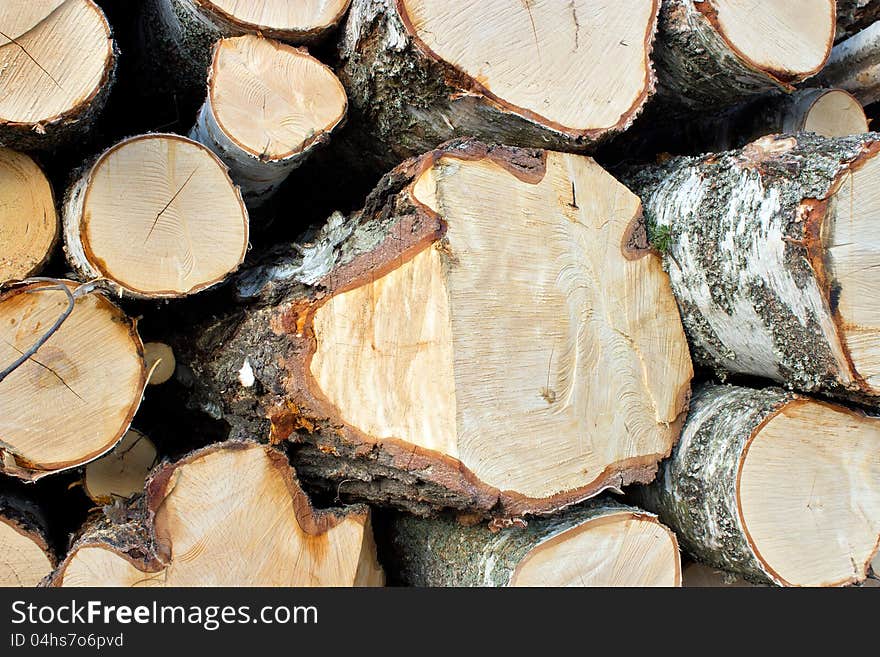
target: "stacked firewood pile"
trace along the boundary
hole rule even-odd
[[[880,532],[880,135],[869,131],[870,105],[880,98],[880,2],[873,0],[620,0],[3,0],[0,17],[0,584],[69,586],[348,585],[611,586],[738,584],[841,586],[868,582]]]

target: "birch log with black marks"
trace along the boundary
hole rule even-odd
[[[133,322],[103,295],[70,281],[40,279],[13,285],[0,296],[0,363],[3,369],[0,379],[0,472],[27,480],[35,480],[52,473],[80,466],[112,449],[125,433],[140,402],[146,379],[142,344]]]
[[[349,131],[355,156],[384,171],[409,157],[428,151],[450,138],[472,136],[491,142],[565,150],[582,150],[595,142],[627,129],[653,90],[654,78],[650,60],[659,2],[655,0],[629,0],[620,4],[589,0],[550,3],[512,2],[504,0],[353,0],[341,37],[339,74],[349,93],[355,130]]]
[[[146,479],[158,461],[157,449],[151,440],[144,434],[134,429],[129,429],[113,450],[86,465],[83,471],[82,485],[86,495],[98,504],[111,504],[117,500],[127,500],[143,492]]]
[[[875,23],[869,27],[835,46],[826,66],[816,79],[816,84],[841,88],[851,93],[865,106],[880,101],[880,23]]]
[[[868,27],[880,19],[880,0],[837,0],[837,14],[836,41],[840,41]]]
[[[91,0],[6,0],[0,17],[0,145],[26,150],[53,148],[87,133],[105,104],[114,76],[116,57],[110,26],[101,9]]]
[[[57,558],[48,541],[48,526],[42,509],[30,500],[20,495],[3,490],[0,494],[0,587],[35,587],[44,578],[51,573],[57,563]]]
[[[814,75],[822,68],[831,50],[835,31],[835,0],[809,0],[803,3],[786,0],[766,0],[759,3],[744,2],[740,0],[667,0],[662,5],[657,45],[654,53],[658,82],[657,100],[666,112],[679,110],[691,112],[740,103],[750,97],[773,90],[792,91],[795,85]]]
[[[681,586],[681,568],[677,541],[673,533],[659,522],[655,515],[605,499],[547,518],[537,518],[493,532],[484,524],[465,526],[453,518],[427,519],[404,515],[397,516],[391,528],[391,541],[396,575],[407,585],[424,587],[475,586],[487,587],[636,586]]]
[[[255,205],[265,202],[294,169],[302,164],[315,148],[327,142],[331,134],[345,119],[347,108],[346,93],[340,82],[329,68],[303,51],[276,41],[256,36],[248,35],[217,41],[209,71],[207,96],[189,136],[207,146],[225,162],[235,183],[240,187],[246,201]]]
[[[821,391],[870,403],[880,400],[880,306],[876,303],[880,280],[880,244],[878,240],[880,145],[877,133],[831,139],[803,132],[793,136],[769,136],[756,141],[741,150],[692,158],[674,158],[661,165],[645,167],[628,179],[630,186],[641,196],[654,246],[665,253],[665,262],[696,360],[719,371],[765,377],[804,391]]]
[[[453,143],[401,165],[379,183],[362,211],[347,219],[336,213],[313,243],[296,249],[302,253],[240,275],[236,289],[249,304],[197,329],[180,347],[189,356],[180,356],[200,384],[195,401],[214,417],[227,420],[235,435],[266,435],[298,443],[293,460],[301,476],[330,490],[423,513],[444,507],[504,515],[550,511],[634,481],[649,481],[676,438],[686,408],[692,370],[684,334],[660,259],[646,247],[639,199],[586,156],[483,145],[471,140]]]
[[[0,147],[0,284],[23,279],[39,272],[50,256],[59,234],[59,224],[52,187],[41,169],[28,155]]]
[[[639,500],[675,532],[683,548],[701,561],[756,581],[788,586],[839,586],[863,581],[880,540],[880,419],[840,406],[814,400],[776,388],[758,389],[709,385],[696,389],[686,424],[672,457],[662,465],[656,482],[640,490]]]
[[[219,283],[242,263],[248,244],[249,222],[247,209],[224,164],[214,153],[199,143],[177,135],[154,133],[126,139],[104,152],[67,192],[63,210],[63,228],[67,260],[81,280],[107,279],[126,295],[137,298],[171,298],[196,293]]]
[[[189,91],[205,87],[205,72],[209,69],[212,49],[217,40],[247,34],[256,34],[297,45],[310,44],[320,41],[340,23],[348,8],[350,0],[266,0],[259,2],[248,0],[146,0],[143,13],[145,43],[148,52],[155,52],[162,59],[167,74],[173,77],[173,85]]]
[[[284,455],[273,448],[246,442],[226,442],[202,449],[173,464],[166,464],[153,473],[147,484],[145,497],[128,506],[120,505],[87,525],[51,578],[52,586],[185,586],[382,586],[385,577],[378,563],[367,506],[314,510]]]

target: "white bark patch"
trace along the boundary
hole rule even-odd
[[[239,371],[238,378],[242,386],[248,388],[253,386],[255,382],[255,376],[249,360],[246,358],[241,369]]]

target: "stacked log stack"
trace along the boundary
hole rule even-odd
[[[737,0],[526,1],[482,0],[337,0],[330,1],[138,0],[124,27],[91,0],[9,0],[0,14],[0,586],[853,586],[870,581],[880,536],[880,134],[868,131],[880,90],[880,2],[873,0],[744,3]],[[126,108],[168,91],[197,101],[172,122],[129,126]],[[372,188],[352,204],[349,188]]]

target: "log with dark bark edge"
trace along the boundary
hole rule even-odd
[[[50,474],[79,466],[112,449],[125,433],[140,402],[146,379],[142,345],[133,321],[103,295],[70,281],[40,279],[13,285],[0,294],[0,363],[6,373],[0,382],[0,472],[26,480],[35,480]]]
[[[0,494],[0,587],[34,587],[53,570],[57,562],[56,556],[50,547],[47,538],[48,525],[41,509],[30,500],[3,490]]]
[[[173,298],[195,293],[220,283],[242,263],[248,246],[249,222],[247,209],[224,164],[212,151],[195,141],[174,134],[152,133],[126,139],[107,150],[79,177],[66,194],[63,211],[63,228],[67,260],[82,280],[102,278],[113,283],[121,293],[137,298]]]
[[[673,533],[661,524],[653,514],[603,498],[549,518],[537,518],[493,532],[484,524],[466,526],[453,518],[425,519],[400,514],[394,521],[389,532],[396,575],[410,586],[517,586],[680,586],[681,568],[677,541]]]
[[[837,0],[837,10],[836,41],[840,41],[868,27],[880,18],[880,0]]]
[[[657,70],[658,92],[655,100],[667,113],[676,109],[691,111],[736,104],[752,96],[775,90],[792,91],[794,85],[816,74],[828,58],[834,38],[835,20],[835,4],[833,0],[814,0],[796,3],[789,0],[768,0],[758,4],[732,0],[668,0],[663,3],[654,58]]]
[[[316,510],[300,487],[285,455],[273,448],[250,442],[224,442],[197,451],[177,462],[157,468],[147,483],[145,496],[128,506],[118,505],[86,526],[49,582],[55,586],[382,586],[385,578],[377,561],[368,508],[362,505],[340,509]]]
[[[298,248],[303,254],[256,268],[238,277],[237,292],[248,304],[200,327],[180,343],[178,357],[198,383],[193,403],[231,425],[233,434],[295,441],[293,461],[301,475],[335,492],[423,513],[447,507],[483,514],[511,515],[551,511],[634,481],[649,480],[675,440],[687,406],[691,363],[675,305],[657,255],[646,248],[639,200],[588,157],[486,145],[466,139],[402,164],[379,183],[361,212],[347,219],[336,213],[313,244]]]
[[[736,574],[697,562],[691,562],[684,565],[682,569],[682,588],[752,588],[765,585],[756,584]]]
[[[105,104],[114,77],[116,54],[110,26],[101,9],[91,0],[7,0],[0,15],[0,106],[0,144],[25,150],[53,148],[87,133]]]
[[[674,530],[684,549],[705,563],[736,573],[755,581],[788,586],[838,586],[863,581],[880,540],[880,418],[774,388],[759,390],[730,386],[705,385],[696,389],[684,431],[669,460],[662,464],[656,482],[635,492],[642,505],[658,513],[662,521]]]
[[[83,470],[82,487],[87,496],[98,504],[111,504],[117,500],[127,500],[143,492],[146,479],[158,461],[157,450],[152,441],[144,434],[134,429],[129,429],[113,450],[86,465]]]
[[[581,150],[628,127],[655,87],[650,59],[659,2],[655,0],[633,0],[623,3],[577,0],[567,3],[512,3],[506,0],[464,0],[451,4],[446,0],[354,0],[342,32],[338,73],[349,93],[352,121],[346,135],[356,160],[384,171],[407,158],[425,152],[450,138],[473,136],[489,142],[563,150]]]
[[[174,78],[171,86],[190,91],[205,88],[205,73],[209,68],[212,48],[218,39],[249,34],[257,34],[297,45],[310,44],[320,41],[339,24],[347,11],[350,0],[267,0],[260,2],[233,0],[147,0],[143,9],[144,35],[147,52],[154,52],[163,62],[166,73]]]
[[[765,377],[804,391],[822,391],[875,405],[880,397],[880,314],[875,300],[880,278],[880,245],[877,226],[880,135],[875,133],[832,139],[805,133],[792,136],[769,136],[756,141],[741,150],[692,158],[675,158],[624,177],[643,200],[652,244],[663,252],[695,360],[716,370]]]
[[[208,93],[189,136],[210,148],[228,165],[231,175],[249,204],[259,205],[265,202],[294,169],[302,164],[315,148],[325,143],[336,128],[344,121],[347,110],[346,93],[340,82],[329,68],[303,51],[276,41],[252,35],[217,41],[208,75]]]
[[[38,165],[28,155],[0,147],[0,284],[13,280],[20,280],[39,272],[50,256],[59,234],[59,223],[52,189],[46,177]]]
[[[865,106],[880,100],[880,21],[835,46],[826,66],[815,80],[816,84],[841,88],[851,93]]]

